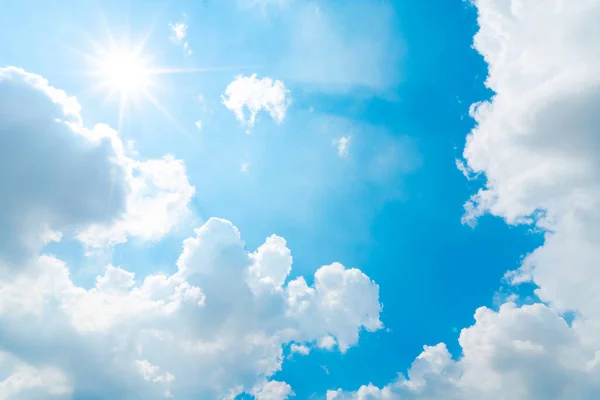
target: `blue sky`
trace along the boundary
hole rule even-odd
[[[58,398],[226,398],[227,394],[275,400],[289,398],[363,399],[368,390],[373,399],[478,398],[539,399],[546,392],[522,377],[513,393],[485,392],[506,377],[492,358],[472,361],[472,345],[481,329],[495,347],[489,321],[513,341],[547,344],[540,321],[595,321],[594,299],[575,295],[589,269],[563,275],[574,253],[583,268],[598,261],[594,233],[585,228],[595,217],[595,160],[584,145],[598,132],[587,113],[577,125],[550,106],[586,111],[566,86],[585,87],[592,78],[586,71],[560,86],[564,72],[576,67],[550,55],[545,40],[511,23],[529,26],[532,13],[521,1],[270,1],[66,1],[60,3],[26,0],[1,7],[0,66],[21,68],[0,73],[1,96],[5,154],[20,154],[22,180],[0,175],[9,196],[1,219],[14,242],[1,246],[0,300],[15,305],[15,314],[0,314],[0,384],[12,399],[54,395]],[[587,6],[548,14],[543,23],[562,29],[556,38],[564,52],[594,70],[590,44],[574,33],[572,21],[593,26],[584,16],[600,10],[595,0]],[[137,77],[117,82],[102,64],[117,53],[133,54],[148,60],[148,95],[134,85],[125,101],[118,94]],[[51,107],[67,107],[47,87],[59,89],[77,98],[82,110],[65,117],[84,123],[57,131],[39,146],[29,145],[40,134],[34,116],[56,120]],[[38,328],[68,334],[39,336],[16,326],[34,306],[22,298],[1,295],[28,281],[42,303]],[[317,293],[309,315],[294,314],[292,284],[302,277]],[[460,376],[469,388],[473,365],[489,365],[485,391],[464,393],[443,379]],[[66,345],[63,337],[72,338],[71,351],[104,363],[95,382],[87,362],[76,372],[77,356],[59,356],[49,349]],[[418,383],[415,389],[401,379],[418,355],[443,358],[444,373],[413,365],[409,378]],[[224,352],[208,362],[181,347],[197,338]],[[167,276],[175,293],[150,304],[159,294],[148,281]],[[580,140],[564,146],[552,128],[572,129]],[[533,316],[531,331],[510,336],[521,315]],[[585,399],[597,392],[597,384],[587,383],[568,392]],[[10,380],[19,374],[45,383],[19,387]],[[592,355],[584,334],[565,324],[565,329]],[[204,314],[194,314],[178,297],[196,299]],[[544,92],[542,82],[555,82],[564,99]],[[59,275],[35,282],[38,267]],[[149,332],[163,332],[159,343],[148,339]],[[56,312],[65,325],[48,325]],[[228,220],[240,230],[242,243],[235,236]],[[336,261],[344,265],[343,272],[329,266]],[[120,56],[116,69],[129,68]],[[57,282],[46,292],[41,282]],[[289,249],[294,269],[287,269]],[[471,108],[484,100],[490,107]],[[256,121],[248,118],[256,105]],[[206,376],[197,384],[194,373]],[[41,84],[30,73],[48,80]]]

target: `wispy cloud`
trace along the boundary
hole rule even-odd
[[[183,50],[184,56],[190,56],[193,52],[187,40],[188,26],[185,22],[177,22],[173,24],[170,23],[169,26],[171,30],[171,38],[176,44],[181,45]]]
[[[349,152],[349,148],[351,141],[351,137],[349,136],[344,136],[337,139],[334,139],[333,142],[337,149],[337,153],[339,157],[344,157],[348,156]]]

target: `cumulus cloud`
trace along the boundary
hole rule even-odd
[[[596,399],[600,394],[599,343],[596,335],[598,327],[579,322],[570,327],[556,311],[541,303],[520,307],[506,302],[498,312],[482,307],[475,314],[476,324],[461,331],[459,342],[464,355],[458,360],[453,360],[445,345],[425,346],[423,351],[412,364],[406,376],[400,375],[397,380],[382,388],[371,384],[362,386],[356,392],[328,391],[327,398],[333,400],[377,400],[439,399],[458,400],[491,399],[505,400],[516,399],[532,400],[557,399]]]
[[[310,348],[304,345],[299,345],[294,343],[294,344],[291,345],[290,349],[292,353],[297,353],[303,355],[308,355],[310,352]]]
[[[118,219],[109,224],[93,224],[84,229],[78,234],[78,238],[84,243],[95,248],[126,242],[128,236],[134,236],[144,240],[157,241],[173,230],[191,214],[188,205],[195,192],[194,187],[190,185],[187,177],[184,162],[168,155],[160,159],[155,159],[142,162],[134,161],[130,163],[132,177],[130,181],[130,193],[126,202],[125,213]]]
[[[223,104],[234,113],[236,117],[241,123],[251,127],[255,124],[258,113],[263,110],[267,112],[277,123],[282,123],[284,119],[287,108],[291,103],[290,93],[282,81],[272,79],[267,77],[258,79],[256,73],[249,76],[239,76],[227,86],[225,93],[222,97]],[[248,116],[246,114],[245,109],[247,110]]]
[[[274,381],[270,381],[264,385],[261,389],[255,392],[255,400],[285,400],[289,398],[294,395],[294,394],[290,385],[284,382]]]
[[[18,263],[40,250],[49,241],[61,239],[57,232],[75,230],[91,223],[100,222],[110,223],[125,212],[127,199],[130,190],[127,158],[123,154],[123,146],[115,131],[101,124],[89,130],[83,127],[79,113],[80,107],[76,99],[52,87],[41,77],[16,68],[0,68],[0,158],[4,166],[0,169],[0,183],[3,195],[0,199],[0,259]]]
[[[382,327],[379,317],[378,286],[360,271],[333,264],[319,268],[310,287],[302,277],[287,280],[293,260],[283,238],[272,236],[253,253],[246,252],[238,230],[226,220],[211,219],[184,242],[184,248],[177,262],[177,272],[171,275],[155,274],[136,282],[134,273],[109,265],[94,287],[87,290],[72,283],[65,262],[49,256],[42,256],[25,267],[21,273],[0,283],[0,339],[13,355],[38,369],[47,364],[69,377],[70,393],[108,398],[111,390],[121,393],[124,389],[150,399],[166,395],[215,398],[230,392],[256,392],[259,399],[284,399],[292,393],[288,384],[276,382],[256,390],[257,382],[267,379],[281,368],[284,344],[292,342],[308,347],[316,345],[320,337],[332,337],[343,351],[357,343],[360,330],[374,331]]]
[[[330,350],[334,348],[336,344],[336,339],[331,336],[328,335],[323,337],[319,340],[317,344],[319,348]]]
[[[507,302],[497,312],[483,307],[476,312],[474,325],[461,332],[462,357],[454,361],[443,344],[426,348],[405,376],[382,388],[366,385],[356,392],[331,391],[329,399],[430,399],[437,398],[466,400],[486,398],[501,399],[597,399],[600,395],[600,344],[597,339],[600,329],[600,297],[598,293],[600,254],[600,207],[600,157],[598,152],[600,121],[597,110],[600,106],[600,28],[596,21],[600,15],[600,0],[567,1],[475,0],[480,28],[475,37],[475,48],[483,55],[489,66],[487,84],[495,93],[491,100],[472,106],[471,113],[477,124],[467,139],[462,170],[468,176],[479,174],[486,184],[466,205],[465,222],[474,224],[479,216],[487,213],[504,218],[510,224],[530,224],[546,232],[544,244],[527,256],[519,269],[506,275],[511,283],[531,282],[537,286],[536,294],[543,303],[519,307]],[[564,312],[571,312],[576,316],[571,324],[566,323]]]
[[[482,103],[472,111],[478,125],[468,138],[464,154],[470,171],[486,174],[487,184],[467,204],[466,220],[472,220],[485,211],[501,217],[510,223],[531,222],[548,232],[545,243],[528,257],[519,272],[511,275],[516,282],[531,280],[539,286],[537,295],[561,311],[576,311],[595,318],[600,317],[600,297],[595,289],[599,276],[595,267],[600,260],[600,240],[598,202],[600,191],[600,158],[597,151],[600,135],[600,119],[596,111],[600,105],[600,82],[598,77],[600,30],[595,21],[600,14],[600,1],[591,1],[569,4],[559,1],[552,2],[539,13],[537,2],[511,1],[510,7],[499,1],[478,1],[480,28],[475,38],[475,45],[491,66],[487,85],[497,93],[491,102]],[[551,36],[540,35],[541,30],[553,26]]]
[[[157,273],[140,278],[117,265],[108,265],[90,288],[73,282],[67,263],[43,252],[44,240],[59,240],[61,232],[73,232],[89,246],[111,245],[133,234],[145,240],[156,240],[173,228],[194,191],[187,181],[184,163],[169,156],[162,159],[139,161],[124,156],[123,145],[116,132],[104,125],[87,130],[81,122],[78,103],[40,77],[14,68],[0,69],[0,139],[4,160],[14,164],[13,174],[0,172],[0,183],[7,194],[6,207],[0,211],[2,234],[14,241],[0,248],[0,398],[20,399],[117,398],[232,398],[244,391],[262,399],[284,399],[294,394],[288,383],[269,380],[280,369],[288,344],[310,349],[329,336],[342,352],[358,343],[360,332],[381,329],[378,285],[360,271],[336,263],[318,268],[310,286],[303,277],[289,278],[293,260],[285,239],[272,235],[254,251],[247,251],[238,230],[229,221],[212,218],[183,243],[183,249],[171,274]]]
[[[188,181],[183,163],[169,156],[162,159],[139,161],[125,155],[125,148],[117,132],[105,125],[97,125],[90,129],[85,127],[80,115],[80,107],[76,99],[53,87],[41,77],[13,67],[0,68],[0,155],[6,167],[0,173],[0,184],[4,188],[0,206],[0,260],[16,265],[35,254],[48,242],[60,240],[63,232],[76,234],[85,243],[96,247],[123,242],[130,236],[157,240],[169,232],[189,213],[188,204],[195,191]]]

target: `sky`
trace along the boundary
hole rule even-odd
[[[600,397],[600,230],[600,155],[600,78],[600,0],[521,0],[343,1],[331,0],[87,0],[51,2],[25,0],[0,4],[0,400],[192,399],[457,400],[499,400],[596,399]]]

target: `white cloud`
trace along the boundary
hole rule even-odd
[[[94,224],[81,231],[78,236],[81,241],[92,247],[102,247],[127,241],[127,236],[134,236],[146,240],[157,241],[173,230],[191,215],[188,205],[195,192],[194,188],[189,183],[183,162],[166,155],[165,158],[131,163],[133,176],[130,181],[131,190],[126,203],[125,212],[120,218],[108,224]]]
[[[471,113],[478,125],[467,138],[464,154],[466,175],[479,174],[486,179],[485,186],[466,205],[465,222],[474,223],[480,215],[488,213],[504,218],[509,224],[528,223],[546,232],[544,244],[526,257],[520,269],[506,275],[515,284],[529,281],[538,286],[536,293],[543,302],[520,308],[508,302],[496,312],[483,307],[476,312],[476,323],[460,333],[462,357],[452,360],[443,344],[426,348],[410,369],[408,379],[403,377],[383,388],[367,385],[352,393],[332,392],[327,395],[333,399],[446,399],[469,400],[486,398],[537,400],[550,399],[595,399],[600,397],[600,340],[600,296],[598,291],[600,255],[600,167],[599,145],[600,69],[600,0],[569,1],[475,0],[480,28],[475,38],[475,47],[490,65],[487,84],[496,94],[491,100],[472,107]],[[574,312],[575,320],[569,326],[561,313]]]
[[[299,345],[294,343],[294,344],[291,345],[290,350],[293,353],[295,353],[303,355],[308,355],[310,352],[310,348],[307,346],[303,345]]]
[[[138,360],[136,362],[140,373],[144,378],[145,380],[163,385],[165,387],[164,392],[164,397],[172,397],[170,390],[170,383],[176,378],[168,372],[161,372],[159,367],[153,365],[146,360]]]
[[[79,113],[80,107],[76,99],[52,87],[43,78],[16,68],[0,68],[0,104],[3,111],[0,116],[0,155],[10,168],[1,169],[0,180],[5,188],[11,188],[1,200],[0,215],[0,258],[15,264],[38,252],[49,240],[60,240],[62,232],[75,233],[85,243],[96,247],[125,241],[129,235],[156,241],[173,230],[177,224],[189,215],[188,204],[195,191],[188,181],[183,163],[169,156],[156,160],[139,161],[125,156],[125,147],[116,131],[105,125],[97,125],[90,130],[84,126]],[[29,105],[28,109],[15,107],[16,103]]]
[[[456,167],[463,175],[468,180],[472,180],[477,178],[478,176],[477,175],[473,175],[472,172],[465,163],[464,161],[457,159],[455,159],[455,163]]]
[[[324,349],[331,350],[335,347],[336,343],[336,339],[331,336],[327,335],[328,336],[325,336],[320,339],[319,340],[317,344],[318,347]]]
[[[294,395],[294,394],[290,385],[284,382],[274,381],[270,381],[265,384],[261,389],[255,392],[255,400],[285,400],[289,398]]]
[[[540,12],[537,2],[512,1],[509,7],[499,1],[478,1],[481,28],[475,39],[475,45],[490,64],[489,86],[497,93],[492,102],[482,104],[472,112],[478,124],[468,139],[464,154],[471,171],[484,174],[487,179],[486,187],[473,197],[467,208],[466,218],[472,220],[485,211],[500,216],[510,223],[535,220],[538,227],[550,231],[544,244],[526,259],[517,277],[520,281],[530,279],[539,286],[538,295],[562,311],[573,310],[590,317],[600,318],[600,298],[595,287],[600,278],[595,267],[600,261],[600,241],[598,201],[600,192],[600,158],[596,150],[600,143],[600,120],[596,111],[600,104],[600,81],[598,77],[600,34],[596,19],[600,14],[600,1],[586,1],[574,3],[552,2]],[[543,30],[551,31],[550,36],[539,34]]]
[[[345,157],[347,156],[349,152],[349,148],[351,140],[351,136],[344,136],[346,137],[341,137],[334,140],[333,143],[336,146],[338,155],[340,157]]]
[[[223,104],[234,113],[237,119],[242,123],[250,127],[255,124],[258,113],[262,110],[266,111],[277,123],[282,123],[288,106],[291,104],[290,93],[282,81],[272,79],[267,77],[258,79],[256,73],[249,76],[239,76],[227,86],[225,93],[222,97]],[[247,109],[248,114],[247,118],[244,109]]]
[[[68,378],[65,374],[55,368],[49,367],[36,368],[29,366],[8,353],[0,352],[0,370],[2,373],[0,383],[0,400],[47,399],[62,398],[72,396],[72,387],[69,385]],[[3,373],[7,371],[11,371],[6,375]]]
[[[251,391],[261,379],[266,379],[281,368],[284,344],[292,342],[309,347],[320,338],[330,335],[343,350],[356,344],[361,329],[372,331],[381,328],[377,285],[357,269],[345,269],[340,263],[322,267],[315,273],[314,286],[307,286],[302,277],[287,281],[291,266],[291,255],[282,238],[272,236],[254,253],[245,252],[238,230],[226,220],[211,219],[197,231],[195,236],[185,240],[183,251],[177,262],[177,272],[171,275],[150,275],[136,285],[134,274],[110,265],[92,288],[87,290],[71,282],[65,263],[52,257],[43,256],[23,268],[22,272],[10,280],[0,282],[0,338],[12,338],[5,346],[16,357],[27,360],[33,368],[49,364],[70,377],[70,387],[82,388],[99,397],[109,397],[109,389],[139,387],[137,394],[156,399],[166,393],[214,397],[234,389]],[[280,384],[274,384],[263,394],[284,393]]]
[[[0,181],[4,189],[0,201],[0,259],[18,263],[37,253],[52,236],[51,232],[72,231],[90,223],[111,221],[118,218],[125,211],[129,189],[128,160],[124,155],[123,145],[115,132],[106,126],[98,125],[91,129],[83,127],[79,113],[80,106],[75,98],[69,97],[62,91],[52,88],[43,78],[16,68],[0,68],[0,157],[6,167],[0,169]]]
[[[183,51],[185,56],[190,56],[193,52],[188,42],[186,40],[183,45]]]
[[[202,130],[202,127],[203,125],[201,120],[196,120],[194,124],[198,130]]]
[[[252,253],[250,256],[252,263],[249,267],[248,271],[250,279],[249,281],[254,292],[259,293],[266,288],[269,290],[273,287],[279,287],[283,285],[292,268],[292,258],[291,253],[287,246],[286,240],[273,234],[272,236],[266,239],[265,243],[258,248],[256,252]]]
[[[173,35],[173,39],[179,41],[181,41],[185,39],[187,35],[187,30],[188,26],[184,23],[182,22],[178,22],[174,24],[168,24],[171,29]]]
[[[171,39],[176,43],[182,45],[183,51],[185,56],[188,56],[192,54],[192,51],[190,47],[189,43],[186,39],[187,35],[188,25],[183,22],[177,22],[174,24],[169,24],[171,31]]]
[[[0,276],[0,395],[12,399],[51,398],[61,399],[74,398],[220,398],[246,391],[264,399],[284,399],[294,394],[288,384],[268,380],[282,365],[284,349],[291,343],[311,349],[322,338],[331,336],[342,352],[358,343],[359,332],[381,329],[379,287],[358,269],[348,269],[337,263],[317,269],[311,287],[302,276],[290,280],[292,256],[283,237],[271,236],[255,252],[247,252],[237,229],[228,220],[210,219],[183,243],[183,250],[171,274],[154,273],[138,280],[133,272],[110,264],[90,288],[73,283],[67,264],[53,256],[41,254],[41,240],[34,246],[19,248],[27,257],[13,257],[11,246],[1,247]],[[13,128],[0,130],[1,150],[12,161],[19,180],[12,174],[0,174],[0,183],[12,197],[0,214],[3,219],[2,234],[15,240],[11,245],[40,237],[57,240],[64,228],[79,233],[88,244],[112,243],[132,234],[151,241],[173,228],[170,216],[176,221],[183,205],[192,194],[182,162],[169,157],[141,162],[125,157],[121,141],[112,129],[103,126],[93,133],[82,126],[76,101],[51,87],[41,78],[16,69],[1,69],[0,74],[0,123]],[[37,219],[12,220],[10,212]],[[108,209],[104,198],[112,193],[115,197]],[[55,120],[69,118],[68,123]],[[16,107],[27,103],[30,108]]]
[[[507,302],[498,312],[482,307],[475,314],[476,323],[461,332],[459,341],[464,354],[458,362],[452,359],[445,345],[426,346],[409,369],[407,378],[401,374],[397,380],[382,388],[370,384],[362,386],[357,392],[329,391],[327,399],[347,400],[354,399],[418,400],[431,399],[466,400],[485,399],[509,400],[514,399],[532,400],[559,399],[596,399],[600,394],[600,369],[597,333],[598,325],[592,326],[579,322],[570,328],[563,318],[552,309],[542,304],[519,307]]]

